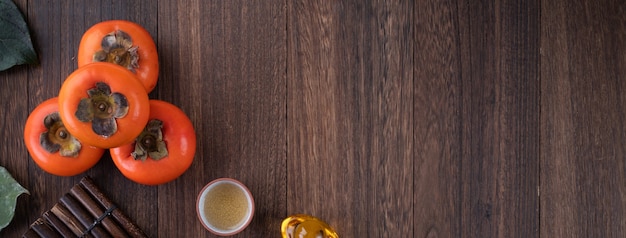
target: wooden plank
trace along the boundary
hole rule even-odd
[[[413,108],[414,122],[415,153],[414,168],[414,201],[413,205],[414,217],[413,237],[461,237],[460,222],[460,194],[461,178],[460,174],[461,152],[461,131],[462,119],[460,111],[462,105],[461,70],[460,52],[461,50],[459,34],[457,1],[441,0],[417,1],[415,6],[414,81],[414,104]]]
[[[15,66],[7,70],[0,72],[0,102],[3,102],[0,106],[0,143],[3,147],[0,150],[0,166],[4,167],[22,186],[31,191],[33,190],[30,185],[32,180],[28,173],[29,163],[29,156],[23,141],[23,133],[24,125],[28,116],[28,76],[32,66],[20,65],[22,66]],[[28,205],[32,199],[29,195],[22,195],[17,198],[16,210],[13,219],[8,226],[15,229],[4,228],[0,233],[0,237],[21,237],[22,234],[27,231],[28,227],[32,222],[28,215],[33,209]],[[27,2],[25,1],[14,1],[24,17],[27,18]]]
[[[335,227],[341,237],[410,237],[412,233],[413,215],[413,108],[413,48],[412,3],[408,1],[378,2],[342,1],[330,4],[324,1],[289,1],[288,6],[289,37],[288,98],[287,102],[288,118],[288,197],[287,213],[304,213],[319,217]]]
[[[539,169],[539,76],[538,72],[539,32],[539,1],[507,1],[462,1],[458,3],[459,14],[461,74],[461,159],[460,163],[461,189],[459,198],[461,203],[460,234],[472,237],[538,237],[539,219],[538,177]]]
[[[203,66],[214,61],[207,57],[203,57],[203,51],[207,50],[200,41],[200,33],[201,11],[199,1],[170,1],[159,4],[158,13],[160,17],[158,29],[159,53],[161,68],[159,81],[155,90],[159,99],[167,101],[181,108],[188,116],[192,122],[197,133],[196,154],[194,161],[188,171],[176,181],[160,186],[158,199],[156,199],[158,212],[158,224],[157,233],[165,237],[175,237],[181,234],[193,234],[197,237],[207,233],[196,218],[195,202],[197,194],[200,190],[205,179],[201,177],[204,172],[203,164],[209,160],[205,153],[206,136],[202,135],[204,131],[204,122],[205,111],[201,108],[205,97],[202,93],[204,80],[211,79],[205,72]],[[186,219],[170,219],[173,217],[183,217]]]
[[[245,183],[255,197],[256,210],[254,219],[247,229],[240,233],[239,237],[275,237],[280,226],[280,218],[285,217],[286,171],[286,120],[285,102],[286,64],[286,38],[284,2],[232,1],[173,1],[159,5],[159,39],[163,65],[162,79],[157,86],[158,97],[175,103],[188,113],[199,135],[198,146],[194,163],[189,171],[178,180],[159,188],[159,236],[173,237],[192,233],[194,237],[211,235],[197,221],[194,206],[195,198],[202,187],[211,180],[221,177],[232,177]],[[174,216],[187,219],[170,219]]]
[[[622,1],[542,1],[541,30],[542,65],[541,104],[541,218],[541,237],[626,237],[626,166],[624,145],[626,141],[624,118],[626,106],[626,99],[623,94],[626,90],[626,84],[623,77],[626,72],[626,47],[623,43],[626,38],[626,7]]]

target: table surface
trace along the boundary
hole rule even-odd
[[[248,185],[256,200],[256,212],[250,227],[235,237],[280,237],[280,220],[293,213],[311,214],[328,222],[344,237],[626,237],[626,96],[626,4],[620,0],[584,1],[475,1],[435,0],[413,1],[163,1],[60,1],[16,0],[30,28],[40,62],[38,66],[19,66],[0,73],[1,120],[0,135],[0,164],[32,193],[18,198],[15,220],[0,233],[0,237],[15,237],[25,232],[29,225],[83,177],[88,175],[149,237],[212,237],[197,220],[193,204],[199,191],[207,182],[220,177],[232,177]],[[159,186],[143,186],[130,181],[119,172],[107,154],[93,168],[78,176],[60,177],[45,173],[31,160],[22,139],[24,124],[31,110],[43,101],[56,96],[63,80],[77,68],[76,53],[82,35],[92,24],[111,19],[125,19],[141,24],[152,35],[159,52],[160,69],[158,85],[148,96],[175,104],[189,116],[197,132],[197,153],[191,166],[178,180]]]

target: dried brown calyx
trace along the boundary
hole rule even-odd
[[[76,118],[83,122],[91,122],[94,133],[106,137],[113,135],[117,130],[116,118],[123,118],[128,112],[129,107],[127,99],[123,94],[117,93],[111,93],[111,89],[106,83],[98,82],[94,88],[88,90],[89,97],[81,99],[75,114]]]
[[[163,140],[163,136],[162,129],[163,125],[162,121],[155,119],[151,119],[148,123],[142,132],[137,138],[135,142],[135,150],[131,154],[135,160],[140,160],[145,161],[149,157],[155,160],[159,160],[166,157],[168,154],[166,144]]]
[[[54,153],[59,152],[61,156],[70,157],[77,157],[81,148],[80,142],[71,135],[66,129],[62,121],[58,112],[55,112],[50,114],[45,117],[43,123],[47,130],[40,135],[40,143],[43,148],[50,153]]]
[[[133,46],[133,42],[130,36],[127,33],[117,30],[104,36],[101,43],[102,49],[94,54],[93,59],[94,62],[107,62],[116,64],[124,67],[134,73],[139,66],[139,56],[137,52],[138,48],[137,46]]]

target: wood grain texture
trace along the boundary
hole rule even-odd
[[[335,227],[342,237],[402,237],[412,233],[413,213],[411,208],[413,201],[413,121],[412,114],[413,80],[412,19],[413,5],[408,1],[382,2],[341,1],[330,4],[324,1],[296,1],[289,4],[289,53],[290,61],[288,73],[288,174],[288,213],[304,213],[319,217]]]
[[[471,237],[537,237],[539,226],[539,195],[537,191],[539,183],[539,72],[538,54],[539,50],[539,1],[508,1],[473,1],[459,2],[460,55],[462,72],[461,77],[461,159],[460,163],[461,185],[460,197],[461,207],[461,234]]]
[[[158,47],[161,65],[169,65],[169,67],[161,67],[163,70],[156,89],[158,98],[172,103],[180,107],[190,118],[196,131],[200,132],[204,131],[204,120],[205,112],[201,106],[206,99],[202,93],[202,80],[210,79],[204,72],[202,68],[203,62],[212,62],[201,55],[205,47],[198,41],[201,40],[199,23],[205,21],[206,17],[200,17],[198,1],[172,1],[159,4],[158,11],[159,18]],[[196,216],[195,209],[195,198],[202,185],[209,180],[202,176],[202,164],[208,163],[205,148],[206,136],[197,136],[197,155],[189,170],[183,176],[186,180],[177,180],[159,187],[157,211],[170,211],[157,213],[158,221],[157,235],[165,237],[173,237],[186,232],[193,234],[202,234],[206,232],[198,222],[190,219],[171,219],[174,211],[182,217],[192,218]],[[176,197],[178,201],[190,201],[188,202],[176,202],[172,197]]]
[[[461,205],[460,201],[461,171],[461,128],[462,122],[461,111],[462,101],[461,72],[459,24],[459,13],[456,1],[434,0],[416,2],[414,38],[414,97],[413,101],[414,129],[414,194],[413,198],[414,224],[413,237],[427,238],[444,237],[461,237]]]
[[[171,199],[173,195],[184,201],[194,201],[201,188],[211,180],[221,177],[231,177],[239,180],[248,186],[255,198],[256,210],[252,224],[238,237],[270,237],[279,234],[280,222],[285,215],[286,171],[285,161],[286,147],[286,113],[285,108],[286,46],[285,11],[283,3],[267,3],[243,1],[216,2],[194,1],[173,1],[159,5],[160,25],[159,37],[162,56],[162,65],[166,65],[161,84],[157,86],[158,96],[180,105],[190,116],[199,135],[196,160],[189,171],[180,179],[159,188],[159,210],[168,211],[159,214],[159,235],[165,237],[176,237],[182,234],[210,235],[195,218],[195,208],[193,203],[182,203]],[[181,216],[181,212],[186,219],[171,219],[172,216]]]
[[[541,155],[542,159],[541,168],[541,235],[545,237],[623,237],[626,233],[626,169],[624,145],[626,141],[623,119],[626,107],[623,93],[626,89],[624,81],[626,48],[623,43],[626,38],[626,6],[623,1],[599,1],[595,2],[577,1],[570,3],[543,1],[541,10],[552,14],[542,14],[542,33],[541,136],[542,140]]]
[[[20,237],[43,212],[51,208],[83,176],[59,177],[45,173],[31,160],[22,141],[23,126],[30,111],[46,99],[56,96],[64,78],[76,69],[76,51],[83,32],[93,24],[107,19],[128,19],[145,27],[158,45],[160,66],[159,82],[150,97],[176,104],[189,116],[199,136],[196,157],[190,169],[177,180],[160,186],[141,186],[123,177],[107,154],[87,173],[101,190],[150,237],[214,237],[197,221],[194,206],[197,194],[206,183],[220,177],[232,177],[246,183],[255,197],[257,211],[249,228],[235,237],[279,237],[280,220],[293,213],[308,213],[329,222],[344,237],[626,237],[626,177],[625,144],[626,86],[626,4],[618,0],[584,1],[447,0],[343,1],[221,1],[187,0],[178,1],[124,0],[61,1],[15,0],[26,17],[41,63],[36,66],[19,66],[0,73],[0,166],[6,167],[32,194],[19,197],[16,217],[0,237]]]
[[[537,237],[539,226],[538,195],[539,169],[539,71],[538,55],[539,45],[539,4],[533,1],[521,4],[514,1],[422,1],[417,7],[415,73],[415,142],[417,161],[415,167],[415,237]]]

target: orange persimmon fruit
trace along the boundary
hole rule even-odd
[[[93,62],[107,62],[116,64],[124,67],[137,75],[148,93],[156,86],[159,72],[159,61],[156,46],[149,32],[139,25],[133,22],[124,20],[110,20],[98,23],[89,28],[82,36],[78,50],[77,63],[78,61],[78,68]]]
[[[69,132],[60,118],[58,110],[58,98],[54,97],[43,102],[36,107],[30,114],[25,124],[24,133],[24,142],[33,160],[40,168],[49,173],[60,176],[73,176],[84,172],[96,164],[100,159],[104,153],[103,149],[81,143]]]
[[[148,120],[150,107],[148,95],[141,83],[134,74],[120,66],[113,64],[101,62],[96,62],[80,67],[66,78],[59,92],[59,114],[69,132],[82,142],[101,148],[110,148],[129,143],[135,139],[142,131]]]
[[[174,105],[164,101],[158,100],[150,100],[150,119],[144,130],[133,143],[110,149],[112,159],[116,166],[122,173],[126,177],[135,182],[146,185],[157,185],[166,183],[172,181],[182,175],[192,164],[196,148],[196,135],[191,121],[181,109]]]

